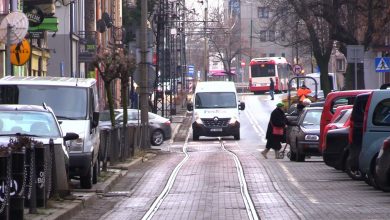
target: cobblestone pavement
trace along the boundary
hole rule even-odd
[[[237,154],[242,164],[249,191],[260,219],[390,219],[390,196],[369,186],[362,181],[353,181],[345,173],[326,166],[320,157],[313,157],[308,159],[303,163],[292,162],[287,158],[277,160],[273,159],[266,160],[261,157],[259,150],[251,150],[246,146],[240,146],[240,141],[226,140],[226,148]],[[195,142],[191,140],[188,145],[189,159],[181,169],[175,183],[167,196],[152,219],[248,219],[242,199],[239,193],[239,185],[235,168],[232,158],[220,150],[215,140],[203,140]],[[178,136],[170,143],[152,152],[157,155],[144,162],[133,167],[110,192],[100,196],[94,204],[87,207],[71,219],[141,219],[156,198],[163,189],[171,172],[184,156],[182,152],[183,142],[187,132],[178,132]],[[182,123],[188,126],[181,127],[180,131],[189,129],[190,120],[184,117]]]

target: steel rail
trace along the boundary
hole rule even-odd
[[[187,134],[183,148],[183,153],[185,154],[185,158],[178,164],[171,174],[165,187],[162,192],[153,203],[146,214],[143,216],[142,220],[148,220],[152,218],[154,214],[155,214],[162,203],[169,193],[176,179],[176,177],[181,168],[188,159],[189,155],[187,151],[188,142],[190,131],[192,129],[189,129]]]
[[[231,151],[226,149],[225,147],[225,143],[219,137],[219,140],[221,144],[221,148],[225,151],[232,155],[233,158],[235,162],[239,180],[240,184],[240,188],[241,192],[249,219],[254,220],[258,220],[259,218],[257,213],[253,202],[248,190],[244,173],[241,163],[239,159],[236,154]]]

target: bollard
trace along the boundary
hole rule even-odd
[[[9,218],[9,181],[11,177],[10,171],[11,161],[9,151],[7,154],[4,149],[1,149],[0,158],[0,210],[0,219],[8,220]]]
[[[11,172],[12,176],[10,186],[10,205],[9,212],[12,219],[24,219],[24,192],[26,183],[25,172],[25,149],[24,147],[19,150],[14,150],[11,154],[12,167]]]
[[[46,202],[47,204],[46,197],[46,174],[45,170],[46,158],[46,147],[43,145],[35,145],[35,164],[36,184],[36,203],[37,207],[46,207]]]

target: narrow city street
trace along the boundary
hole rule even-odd
[[[386,219],[390,217],[388,206],[390,199],[388,194],[374,189],[362,181],[353,181],[345,173],[326,166],[320,157],[310,157],[304,162],[291,162],[289,158],[275,159],[272,150],[269,155],[269,159],[264,159],[260,153],[265,144],[264,135],[269,115],[277,101],[270,101],[268,96],[243,95],[242,99],[247,103],[247,108],[241,112],[242,121],[241,140],[237,141],[227,137],[221,139],[201,137],[200,141],[193,141],[189,134],[179,133],[175,140],[185,139],[182,141],[172,141],[150,151],[156,156],[131,168],[128,173],[108,192],[100,195],[94,204],[87,206],[71,219],[208,219]],[[184,120],[181,129],[189,131],[185,126],[189,127],[190,120]],[[243,173],[241,177],[241,166]]]

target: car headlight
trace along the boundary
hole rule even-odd
[[[82,151],[83,147],[83,138],[77,138],[79,139],[69,141],[70,145],[70,146],[69,150],[72,151]]]
[[[229,124],[235,124],[237,121],[238,120],[234,117],[233,117],[229,120]]]
[[[317,135],[305,135],[305,140],[310,141],[318,141],[319,140],[319,136]]]

